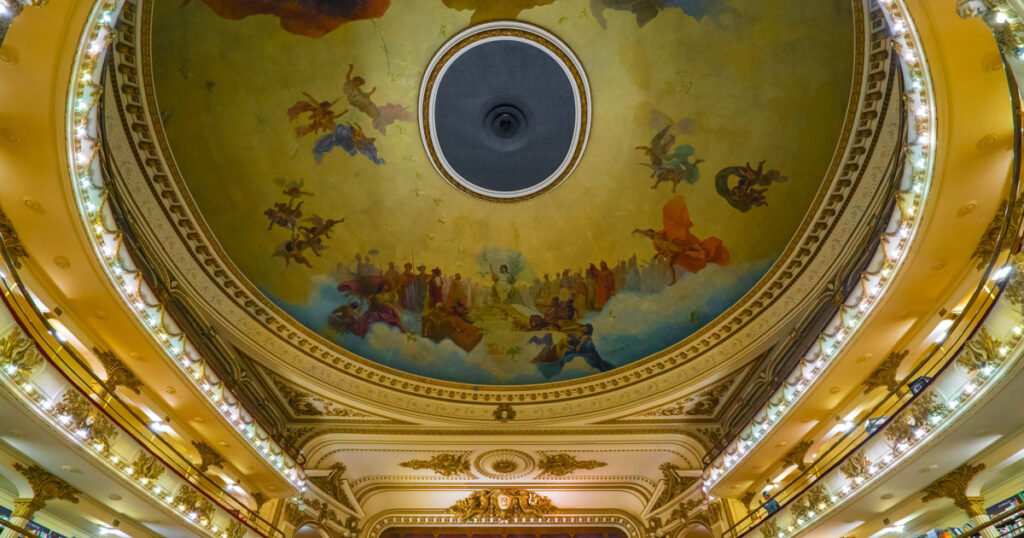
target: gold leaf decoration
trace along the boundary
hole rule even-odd
[[[223,467],[225,460],[216,450],[204,442],[200,441],[192,441],[191,443],[198,453],[200,457],[201,461],[197,468],[200,472],[204,473],[212,466],[219,467]]]
[[[63,500],[77,504],[79,501],[77,497],[81,492],[50,472],[36,464],[24,465],[15,461],[14,466],[15,470],[27,480],[32,488],[33,494],[32,498],[38,509],[42,509],[47,501],[55,499]]]
[[[102,445],[102,453],[107,453],[118,434],[118,430],[110,420],[84,396],[74,389],[68,389],[64,394],[62,400],[54,406],[54,411],[60,422],[68,427],[80,437],[90,439],[95,443]]]
[[[863,394],[868,394],[876,388],[881,387],[885,387],[892,391],[896,390],[900,385],[896,378],[897,372],[904,358],[909,354],[909,350],[905,350],[900,352],[890,352],[886,359],[868,375],[868,377],[861,383],[864,388]]]
[[[1007,218],[1010,220],[1006,237],[1012,237],[1020,225],[1022,215],[1024,215],[1024,198],[1016,200],[1012,208],[1008,213],[1009,200],[1003,200],[999,208],[983,234],[971,258],[978,258],[977,270],[983,270],[989,263],[996,251],[1000,233]]]
[[[200,495],[198,491],[186,485],[182,485],[178,489],[175,494],[172,501],[172,505],[183,513],[188,514],[193,512],[197,514],[197,519],[205,519],[209,522],[213,515],[215,508],[212,502],[204,496]]]
[[[681,476],[676,472],[682,469],[677,465],[671,462],[667,462],[660,465],[659,468],[662,472],[665,486],[655,504],[655,509],[663,506],[685,491],[698,481],[701,478],[697,476]]]
[[[8,375],[19,380],[27,380],[36,369],[43,364],[44,359],[34,346],[31,340],[17,328],[13,328],[0,342],[0,365]]]
[[[557,454],[544,454],[538,465],[542,472],[540,476],[565,476],[582,469],[589,470],[606,466],[608,463],[595,460],[578,460],[576,457],[566,453],[561,453]]]
[[[539,517],[553,513],[557,510],[549,498],[526,490],[514,489],[496,489],[473,492],[469,497],[458,501],[448,509],[449,513],[458,517],[462,521],[473,518],[497,518],[507,522],[510,518]]]
[[[934,481],[922,490],[922,503],[941,498],[951,498],[956,506],[967,512],[970,517],[974,517],[984,513],[984,509],[978,510],[977,503],[972,503],[972,499],[967,496],[966,491],[970,482],[975,476],[986,468],[985,464],[975,464],[965,463]]]
[[[459,454],[443,453],[432,456],[429,460],[411,460],[398,464],[403,467],[419,470],[428,469],[442,476],[448,477],[467,474],[470,468],[470,461],[466,454]]]
[[[142,450],[131,464],[132,474],[140,478],[144,478],[150,482],[154,482],[162,476],[165,470],[164,466],[153,456]]]
[[[309,480],[320,490],[344,506],[352,508],[351,504],[345,491],[342,477],[347,469],[343,463],[337,462],[330,466],[330,474],[326,476],[309,477]]]
[[[296,388],[277,376],[271,375],[271,379],[278,391],[285,400],[288,406],[295,415],[301,417],[317,417],[322,416],[364,418],[368,416],[339,405],[326,399]]]
[[[21,260],[29,256],[19,236],[5,212],[0,207],[0,235],[3,245],[12,264],[17,270],[22,267]]]
[[[117,387],[123,386],[137,394],[141,394],[142,383],[134,373],[125,363],[112,352],[108,350],[104,350],[94,347],[93,351],[105,369],[107,374],[105,385],[108,391],[115,392]]]
[[[989,365],[995,367],[1002,363],[1004,357],[1000,350],[1003,346],[1002,342],[992,337],[984,326],[966,345],[958,357],[957,364],[972,374]]]
[[[781,461],[787,464],[796,465],[799,470],[802,471],[806,470],[806,465],[804,461],[807,452],[813,444],[813,441],[809,440],[803,440],[798,443],[792,448],[782,457]]]
[[[846,476],[848,480],[855,480],[858,478],[864,479],[868,477],[871,463],[867,458],[863,451],[858,451],[847,458],[840,466],[840,471]]]

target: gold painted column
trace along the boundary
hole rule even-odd
[[[990,519],[985,510],[985,502],[984,497],[979,496],[975,497],[967,497],[968,507],[966,511],[969,518],[969,522],[973,524],[974,527],[978,527],[988,522]],[[1000,534],[993,526],[979,532],[983,538],[999,538]]]
[[[10,522],[23,528],[38,511],[44,509],[48,500],[60,499],[75,503],[79,503],[76,495],[80,493],[61,479],[55,476],[37,465],[24,466],[19,463],[15,463],[14,468],[27,479],[33,490],[33,498],[15,498],[15,504]],[[12,529],[5,529],[0,534],[0,538],[16,538],[20,535]]]
[[[12,524],[24,528],[32,518],[36,512],[40,510],[45,506],[45,502],[38,500],[34,497],[32,498],[16,498],[14,501],[14,506],[10,522]],[[15,538],[21,535],[12,529],[4,528],[2,533],[0,533],[0,538]]]
[[[977,527],[989,521],[989,518],[985,511],[984,497],[968,497],[966,491],[971,480],[979,473],[985,469],[985,464],[964,464],[944,475],[922,490],[923,495],[922,502],[943,498],[950,498],[958,508],[963,509],[972,524]],[[994,527],[980,531],[982,538],[998,538],[999,534]]]

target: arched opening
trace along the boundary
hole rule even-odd
[[[701,524],[694,524],[687,527],[679,534],[678,538],[713,538],[712,532],[705,526]]]
[[[307,523],[297,528],[293,534],[293,538],[329,538],[329,535],[322,528],[315,524],[311,523]]]

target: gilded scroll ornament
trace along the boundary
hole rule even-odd
[[[47,501],[56,499],[68,501],[77,504],[79,501],[77,497],[81,492],[45,469],[35,464],[25,465],[15,462],[14,469],[25,478],[31,486],[33,491],[32,499],[39,509],[42,509]]]
[[[313,484],[324,493],[342,505],[353,509],[343,485],[344,481],[343,476],[347,469],[343,463],[337,462],[330,466],[330,474],[326,476],[308,477]]]
[[[43,358],[38,352],[29,338],[22,333],[20,329],[14,327],[0,342],[0,365],[4,370],[6,374],[20,380],[27,380],[35,370],[43,364]]]
[[[964,463],[927,486],[920,492],[923,494],[922,503],[941,498],[951,498],[955,505],[965,511],[969,517],[974,517],[985,513],[982,507],[977,506],[977,503],[972,503],[966,492],[969,483],[975,476],[986,468],[985,464],[976,464]]]
[[[804,461],[807,452],[813,444],[813,441],[809,440],[803,440],[798,443],[792,448],[782,457],[781,461],[786,464],[796,465],[800,471],[804,471],[807,467]]]
[[[866,479],[870,474],[869,470],[871,466],[871,462],[867,458],[863,451],[858,451],[847,458],[840,466],[840,470],[848,480],[856,481]]]
[[[195,513],[198,519],[206,519],[208,522],[212,518],[215,508],[212,502],[204,496],[200,495],[198,491],[187,485],[181,485],[175,493],[171,504],[185,514]]]
[[[411,460],[398,464],[403,467],[419,470],[428,469],[442,476],[448,477],[467,474],[470,468],[470,461],[466,454],[441,453],[433,456],[428,460]]]
[[[901,384],[896,378],[897,372],[904,358],[909,354],[909,350],[904,350],[900,352],[890,352],[886,359],[874,369],[862,383],[864,390],[863,394],[868,394],[876,388],[881,387],[885,387],[894,392]]]
[[[665,486],[658,498],[655,504],[655,508],[660,508],[685,491],[698,481],[700,480],[700,476],[681,476],[676,472],[682,469],[677,465],[671,462],[667,462],[660,465],[659,468],[662,472]]]
[[[29,256],[16,230],[4,211],[0,207],[0,236],[5,250],[15,268],[19,269],[22,267],[21,260]]]
[[[468,497],[457,502],[449,508],[448,512],[458,517],[460,521],[475,518],[497,518],[507,521],[512,518],[531,517],[542,517],[548,514],[554,513],[557,509],[547,497],[529,491],[516,489],[494,489],[474,492]]]
[[[774,519],[769,519],[769,520],[762,522],[758,527],[763,537],[768,538],[777,538],[782,532],[777,521]]]
[[[141,394],[142,382],[126,364],[112,352],[108,350],[104,350],[94,347],[93,350],[96,356],[102,364],[107,374],[105,385],[108,391],[115,392],[118,386],[122,386],[132,391],[136,394]]]
[[[1005,353],[1003,349],[1003,342],[992,337],[987,329],[983,327],[978,332],[966,345],[957,359],[957,364],[972,374],[988,366],[996,367],[1003,362]]]
[[[270,377],[276,388],[284,399],[294,415],[301,417],[313,417],[324,416],[354,418],[366,418],[366,415],[341,406],[331,401],[294,387],[277,376],[271,375]]]
[[[735,376],[719,384],[704,390],[694,395],[688,396],[670,405],[646,412],[641,416],[650,417],[678,417],[709,416],[714,414],[722,399],[730,390],[738,377]]]
[[[539,476],[565,476],[573,473],[578,470],[591,470],[597,468],[607,466],[606,462],[594,460],[578,460],[576,457],[566,453],[560,453],[558,454],[544,454],[538,464],[538,466],[542,472]]]
[[[83,439],[87,438],[102,446],[102,452],[107,453],[118,434],[118,430],[108,418],[79,392],[73,389],[68,389],[64,394],[62,400],[54,406],[54,412],[60,422],[72,430],[78,436]]]
[[[1021,224],[1021,220],[1024,215],[1024,198],[1016,200],[1008,214],[1009,200],[1003,200],[995,215],[984,232],[980,241],[972,255],[972,259],[976,258],[979,260],[976,269],[983,270],[989,263],[996,251],[999,237],[1005,222],[1009,217],[1008,237],[1012,237]]]
[[[219,467],[223,467],[225,460],[216,450],[204,442],[200,441],[192,441],[191,443],[198,453],[201,460],[197,468],[200,472],[204,473],[212,466]]]
[[[132,474],[140,479],[144,479],[150,482],[154,482],[160,478],[165,471],[164,466],[153,456],[144,451],[140,452],[131,465]]]

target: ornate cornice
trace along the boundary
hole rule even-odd
[[[412,405],[415,412],[480,419],[494,409],[481,410],[479,405],[515,402],[517,412],[520,406],[544,407],[543,411],[533,411],[529,418],[545,418],[564,412],[594,412],[599,408],[636,402],[635,395],[665,393],[678,386],[678,380],[707,370],[725,356],[735,356],[735,346],[749,346],[766,334],[768,312],[789,312],[779,299],[799,282],[802,289],[818,284],[800,280],[825,249],[830,265],[843,246],[821,240],[845,218],[848,226],[857,219],[844,211],[855,197],[862,206],[870,206],[884,180],[864,174],[881,131],[881,121],[866,121],[868,135],[852,135],[858,100],[863,98],[862,78],[856,76],[849,115],[828,179],[799,234],[767,278],[738,305],[718,319],[718,324],[705,328],[675,348],[618,371],[580,381],[551,384],[542,388],[492,389],[437,382],[393,372],[343,352],[295,324],[253,290],[225,258],[203,224],[181,183],[156,118],[152,90],[146,82],[152,74],[139,67],[136,47],[115,52],[114,108],[121,108],[125,130],[141,172],[147,178],[144,184],[160,208],[146,206],[174,217],[179,242],[170,258],[182,263],[183,278],[202,286],[214,285],[226,294],[222,297],[233,305],[232,315],[243,314],[227,323],[248,337],[260,339],[258,346],[277,357],[301,352],[314,360],[294,364],[308,375],[390,406],[409,406],[412,401],[433,400],[425,405]],[[143,51],[148,51],[149,6],[144,4],[137,27],[141,34],[134,42]],[[588,397],[587,409],[559,404]],[[862,40],[863,14],[857,5],[858,39]],[[864,66],[864,47],[857,46],[857,68]],[[458,405],[467,407],[454,415],[447,412]],[[590,398],[617,392],[616,398]],[[847,151],[852,144],[863,151]],[[720,348],[726,340],[737,344]],[[266,334],[255,335],[257,326]],[[177,256],[184,253],[190,260]]]

